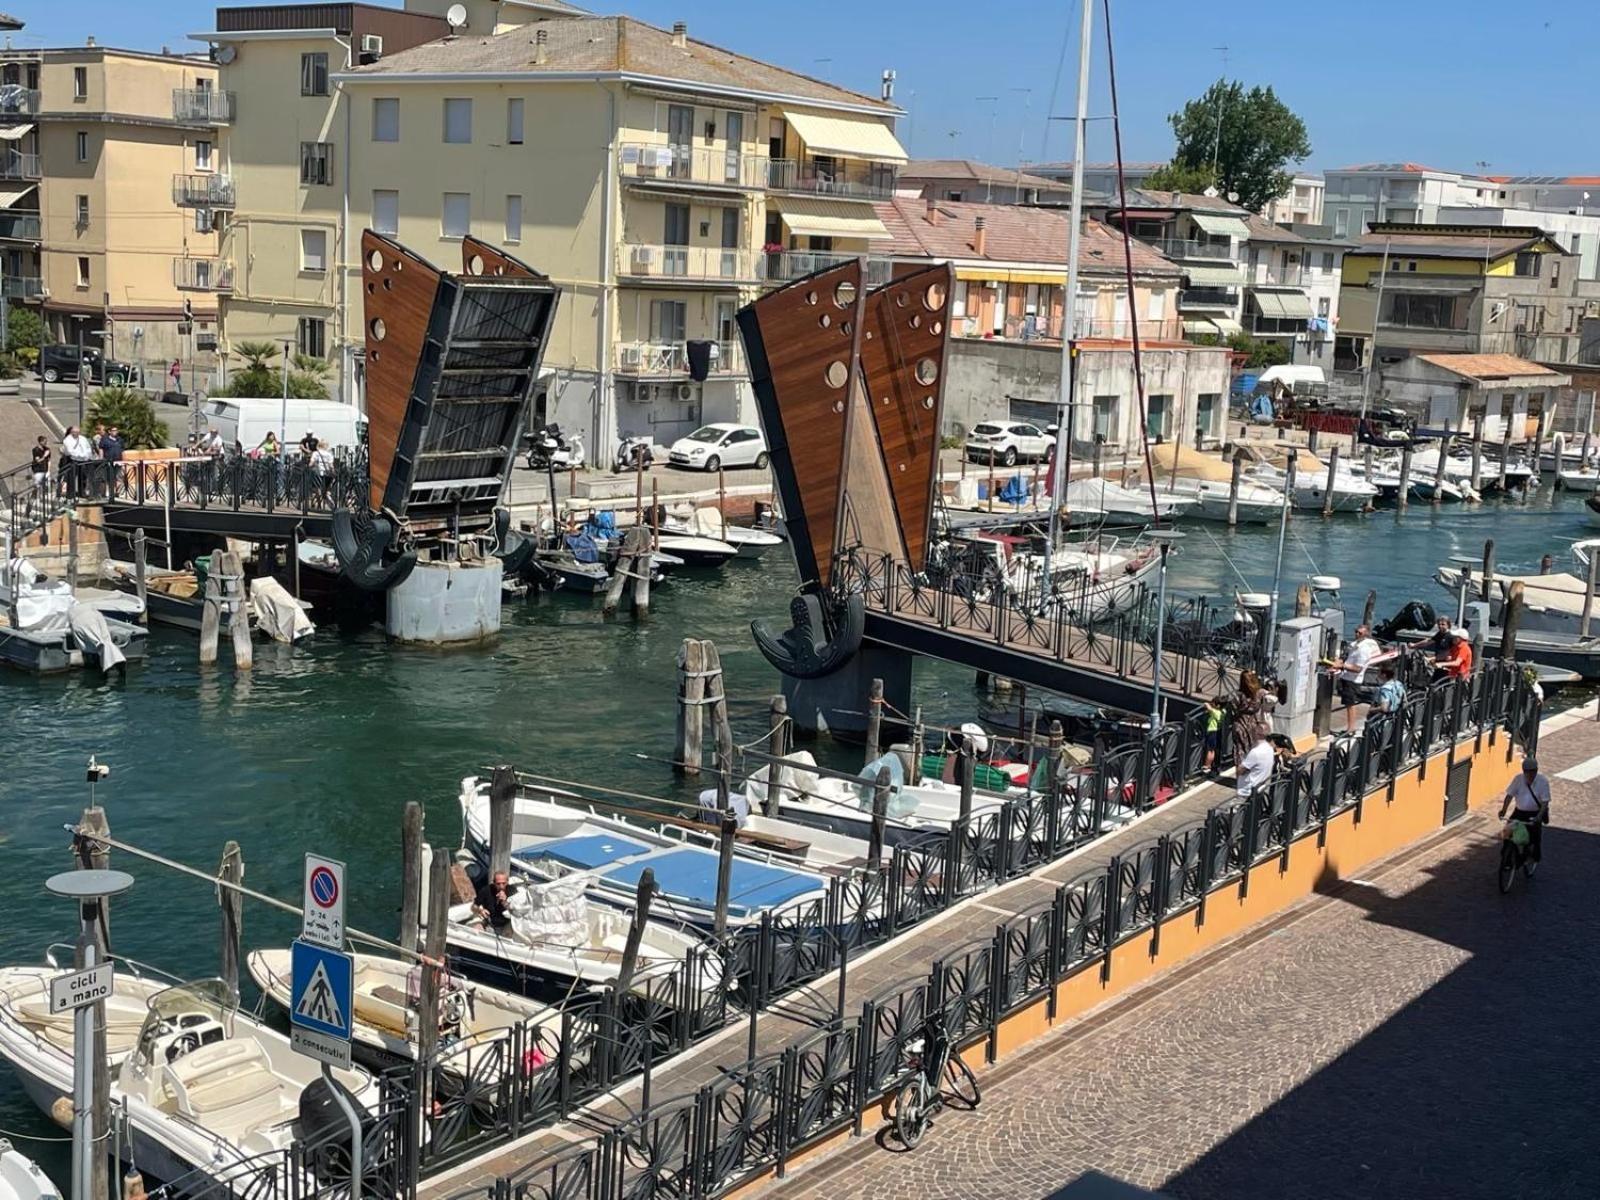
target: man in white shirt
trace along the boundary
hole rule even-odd
[[[1503,800],[1499,816],[1503,821],[1512,808],[1512,819],[1526,824],[1529,835],[1528,856],[1532,862],[1540,862],[1543,825],[1548,823],[1548,812],[1550,800],[1549,781],[1539,773],[1537,760],[1530,756],[1523,760],[1523,773],[1512,782]]]
[[[1354,733],[1355,707],[1360,701],[1360,689],[1366,669],[1382,651],[1378,643],[1371,638],[1369,627],[1360,624],[1355,631],[1355,635],[1337,676],[1337,692],[1345,708],[1347,733]]]
[[[1249,750],[1239,764],[1236,779],[1236,795],[1241,799],[1247,798],[1270,779],[1275,765],[1275,752],[1270,742],[1263,737]]]
[[[63,439],[61,469],[65,481],[64,488],[70,495],[81,495],[86,489],[88,464],[96,458],[94,444],[75,426],[69,426]]]

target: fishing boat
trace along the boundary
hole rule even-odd
[[[736,557],[739,552],[735,546],[719,538],[690,533],[672,534],[663,531],[656,540],[658,550],[682,560],[686,567],[694,569],[718,569]]]
[[[202,568],[171,570],[147,567],[145,577],[146,609],[150,621],[199,633],[203,624],[205,580]],[[309,604],[295,600],[276,578],[266,574],[248,581],[249,602],[247,616],[252,631],[289,645],[311,635],[316,628],[307,614]],[[101,563],[101,577],[125,594],[136,594],[138,583],[136,565],[109,558]],[[232,613],[224,606],[219,612],[219,630],[225,633],[232,629]]]
[[[133,1160],[147,1174],[170,1182],[200,1171],[247,1191],[258,1176],[275,1191],[293,1181],[270,1181],[282,1164],[274,1154],[306,1136],[300,1121],[302,1094],[311,1085],[323,1088],[317,1063],[292,1049],[288,1038],[243,1012],[221,979],[171,985],[130,971],[119,961],[111,995],[105,1002],[111,1104],[125,1115]],[[45,1112],[73,1092],[74,1020],[72,1012],[52,1013],[49,981],[59,973],[54,967],[0,967],[0,1056],[9,1061],[32,1100]],[[378,1101],[377,1084],[364,1069],[335,1069],[334,1078],[367,1108]]]
[[[1148,524],[1157,519],[1164,521],[1178,520],[1189,514],[1195,503],[1188,498],[1158,491],[1153,500],[1149,489],[1128,488],[1104,478],[1074,479],[1064,488],[1064,504],[1070,513],[1086,512],[1103,514],[1105,520],[1117,523]]]
[[[1573,468],[1564,468],[1556,473],[1556,486],[1561,489],[1583,494],[1593,494],[1600,490],[1600,471],[1592,460]]]
[[[1151,447],[1151,470],[1155,476],[1157,493],[1188,500],[1192,505],[1189,516],[1196,519],[1226,521],[1229,517],[1232,467],[1221,460],[1175,443]],[[1237,498],[1237,520],[1244,523],[1269,523],[1279,520],[1285,503],[1283,493],[1276,488],[1241,478]]]
[[[359,953],[354,956],[353,989],[353,1052],[379,1070],[415,1061],[418,1052],[420,969],[395,958]],[[460,1074],[474,1074],[474,1045],[491,1042],[519,1024],[558,1035],[562,1015],[554,1007],[446,973],[441,981],[438,1028],[441,1046],[460,1045],[460,1054],[451,1054],[448,1069]],[[287,1012],[291,1001],[291,952],[287,949],[254,950],[247,955],[248,971],[262,991]],[[498,1048],[488,1045],[483,1053],[484,1063],[493,1065]]]
[[[120,592],[91,588],[77,588],[67,580],[47,580],[29,561],[15,557],[0,566],[0,662],[36,674],[58,673],[87,665],[97,666],[103,674],[145,658],[147,631],[137,621],[144,610],[137,598]]]
[[[34,1161],[15,1149],[9,1140],[0,1136],[0,1200],[61,1200],[60,1191]]]

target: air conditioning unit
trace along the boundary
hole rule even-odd
[[[675,394],[677,400],[684,402],[692,400],[694,393],[693,387],[689,384],[685,383],[681,383],[676,386]]]
[[[632,249],[631,256],[631,263],[633,270],[637,273],[650,273],[655,261],[655,248],[650,246],[637,246]]]
[[[642,366],[644,358],[643,348],[637,344],[627,344],[622,347],[621,354],[621,364],[625,367],[638,367]]]
[[[383,39],[381,35],[368,33],[361,36],[360,48],[362,53],[381,55],[383,51]]]

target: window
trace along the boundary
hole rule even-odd
[[[1535,251],[1523,251],[1516,254],[1514,274],[1519,277],[1538,277],[1540,273],[1540,254]]]
[[[212,170],[212,161],[213,143],[209,140],[201,139],[196,141],[194,146],[195,168],[196,172],[208,172]]]
[[[1561,259],[1552,257],[1551,261],[1550,288],[1553,290],[1559,287],[1561,270]]]
[[[967,314],[968,290],[968,281],[957,280],[951,301],[951,318],[965,318]]]
[[[78,256],[76,262],[76,286],[81,289],[87,289],[90,285],[90,259],[85,256]]]
[[[321,318],[303,317],[298,319],[297,334],[297,352],[304,356],[319,359],[326,358],[326,322]]]
[[[957,190],[949,190],[946,197],[949,201],[958,203],[963,201],[964,192]]]
[[[1374,214],[1374,210],[1370,208],[1363,208],[1360,213],[1360,227],[1358,231],[1364,233],[1373,221]]]
[[[391,235],[398,234],[398,192],[394,190],[374,190],[372,194],[372,227],[375,232]]]
[[[324,52],[301,54],[301,95],[306,96],[328,96],[328,55]]]
[[[89,134],[85,131],[78,131],[75,136],[75,152],[76,162],[85,163],[89,160]]]
[[[521,240],[522,232],[523,199],[521,195],[507,195],[506,199],[505,222],[505,242],[517,242]]]
[[[689,206],[685,204],[669,203],[664,206],[664,221],[663,244],[670,246],[685,246],[689,245],[690,213]]]
[[[1458,319],[1457,298],[1449,295],[1392,293],[1386,300],[1388,311],[1384,323],[1401,326],[1430,329],[1466,329],[1465,320]]]
[[[524,137],[524,100],[520,98],[510,98],[507,102],[507,143],[511,145],[519,145],[523,143]]]
[[[194,222],[194,230],[198,233],[220,233],[224,230],[227,214],[225,210],[215,210],[207,208],[196,208]]]
[[[1341,207],[1335,210],[1333,228],[1334,236],[1340,238],[1348,236],[1349,232],[1349,209]]]
[[[443,103],[443,142],[453,144],[467,144],[471,143],[472,107],[472,100],[463,98],[446,98]]]
[[[1098,442],[1114,442],[1116,438],[1116,419],[1119,402],[1119,397],[1115,395],[1095,395],[1092,402],[1092,438]]]
[[[211,263],[209,259],[200,258],[192,260],[193,278],[195,287],[208,291],[211,286]]]
[[[465,193],[444,193],[441,210],[441,237],[464,237],[470,233],[470,195]]]
[[[651,304],[650,328],[657,339],[662,342],[675,344],[684,341],[686,337],[686,315],[687,307],[684,301],[653,300]]]
[[[332,168],[334,149],[332,143],[302,142],[300,146],[300,156],[301,160],[300,181],[302,185],[327,185],[332,183]]]
[[[1570,252],[1574,255],[1580,255],[1581,251],[1581,234],[1573,233],[1570,239]]]
[[[1331,304],[1330,298],[1326,296],[1318,297],[1318,316],[1324,320],[1329,316]]]
[[[377,142],[399,142],[399,98],[389,97],[373,98],[372,115],[372,141]]]
[[[1335,264],[1335,257],[1333,251],[1324,251],[1321,255],[1321,259],[1320,263],[1322,271],[1333,271]]]
[[[1149,437],[1164,440],[1169,436],[1172,417],[1172,396],[1168,394],[1155,394],[1147,396],[1147,414],[1146,419],[1147,433]]]
[[[1147,316],[1149,320],[1156,322],[1163,322],[1166,317],[1166,301],[1167,297],[1165,292],[1152,290],[1149,295],[1148,299]]]
[[[75,226],[80,230],[87,228],[90,218],[89,197],[85,194],[77,194],[75,208]]]
[[[721,216],[721,246],[725,249],[735,249],[739,246],[740,212],[735,208],[723,208]]]
[[[321,229],[303,229],[300,233],[301,259],[301,271],[323,273],[326,269],[326,254],[327,232]]]
[[[1202,438],[1212,436],[1217,419],[1222,410],[1220,393],[1204,393],[1197,396],[1196,419],[1196,438],[1197,442]]]
[[[76,66],[73,72],[73,100],[86,100],[88,96],[88,79],[87,68],[82,66]]]

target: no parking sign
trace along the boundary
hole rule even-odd
[[[345,942],[345,918],[344,863],[308,853],[305,857],[305,881],[303,903],[302,939],[337,950],[343,950]]]

